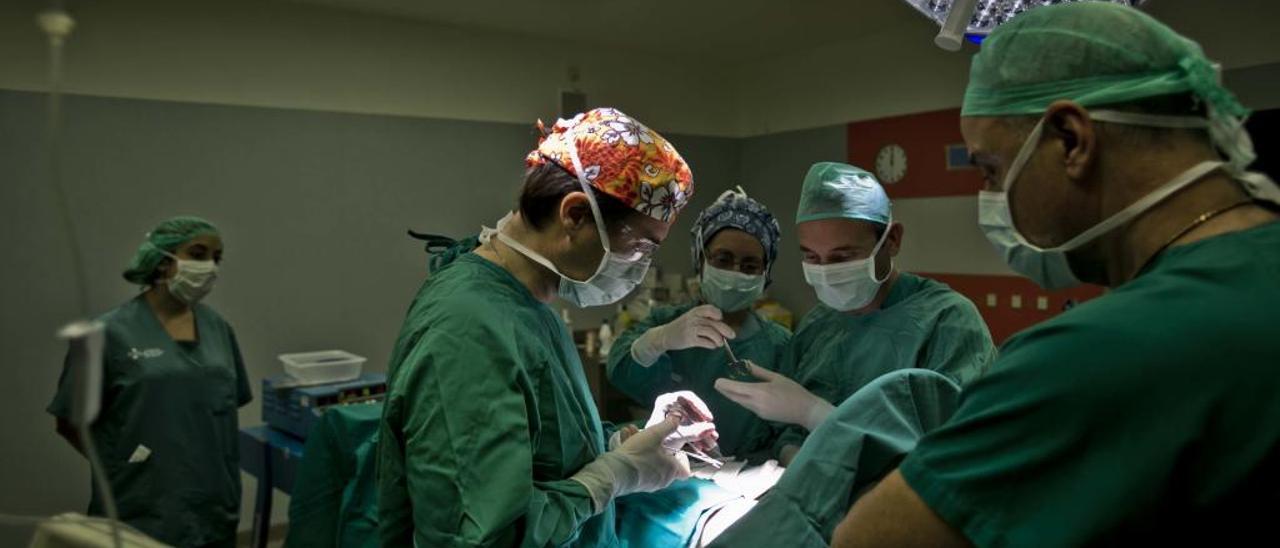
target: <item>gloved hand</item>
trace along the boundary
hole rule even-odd
[[[611,436],[607,445],[607,450],[611,451],[616,449],[624,442],[632,436],[639,432],[639,428],[632,424],[626,424],[615,431]]]
[[[748,360],[748,365],[752,374],[763,382],[740,382],[723,378],[715,380],[715,388],[726,397],[750,410],[765,420],[801,425],[812,432],[829,415],[834,408],[832,404],[810,392],[796,382],[783,375],[760,367]]]
[[[615,450],[607,452],[586,465],[569,479],[579,482],[586,488],[592,499],[595,512],[600,513],[613,498],[636,492],[652,492],[666,487],[676,480],[690,477],[689,463],[683,454],[674,453],[663,446],[663,440],[675,433],[679,422],[673,417],[632,435]]]
[[[727,340],[734,339],[736,335],[733,329],[723,322],[721,310],[712,305],[702,305],[692,309],[669,323],[652,328],[636,339],[631,348],[632,356],[637,362],[646,367],[656,362],[661,355],[668,351],[697,347],[710,349],[719,348],[725,345]]]
[[[718,434],[715,428],[713,415],[704,402],[692,391],[679,391],[661,395],[656,400],[650,417],[646,424],[646,429],[672,417],[678,418],[680,427],[663,441],[664,446],[673,451],[681,450],[687,443],[704,452],[711,451],[717,446]]]

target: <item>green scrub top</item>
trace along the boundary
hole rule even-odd
[[[954,419],[924,439],[899,469],[908,483],[940,517],[976,544],[1022,546],[1244,544],[1272,537],[1274,510],[1280,506],[1280,346],[1276,339],[1280,307],[1280,221],[1169,249],[1142,275],[1114,290],[1009,339],[991,373],[967,389]]]
[[[252,396],[241,354],[232,328],[213,309],[200,303],[193,306],[198,342],[174,342],[141,294],[99,318],[106,324],[103,357],[103,389],[101,410],[91,429],[121,520],[158,540],[175,546],[234,545],[241,500],[237,408],[251,402]],[[49,413],[60,418],[70,418],[73,394],[65,367]],[[95,483],[88,514],[104,515]]]
[[[879,311],[859,316],[840,312],[820,304],[802,320],[783,360],[783,374],[801,383],[806,389],[836,405],[873,380],[891,371],[908,368],[929,369],[943,374],[962,386],[983,374],[994,359],[996,351],[986,325],[972,302],[942,283],[908,273],[901,273]],[[787,445],[801,446],[808,432],[801,426],[790,425],[783,428],[774,445],[775,452]]]
[[[645,408],[651,407],[658,395],[681,390],[691,390],[704,401],[714,416],[721,450],[727,455],[738,455],[740,450],[748,450],[769,434],[763,422],[750,411],[726,398],[714,388],[715,379],[729,376],[728,366],[729,356],[725,349],[692,348],[664,353],[653,365],[645,367],[634,360],[630,350],[633,343],[648,330],[671,322],[697,305],[688,304],[680,306],[657,308],[644,320],[628,328],[618,337],[608,356],[608,376],[611,383]],[[786,328],[753,314],[730,345],[738,359],[748,359],[765,368],[776,369],[790,336]]]
[[[596,515],[588,491],[570,477],[605,451],[605,435],[575,346],[562,320],[507,271],[474,254],[466,253],[441,264],[422,286],[410,308],[390,361],[388,394],[380,426],[378,455],[379,523],[383,545],[434,547],[457,546],[606,546],[616,544],[613,503]]]

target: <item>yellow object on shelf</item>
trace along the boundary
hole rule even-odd
[[[770,299],[764,299],[756,304],[755,309],[760,315],[790,330],[794,330],[794,316],[792,312],[776,300]]]

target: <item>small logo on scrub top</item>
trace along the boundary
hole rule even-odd
[[[136,348],[132,348],[128,354],[128,357],[135,361],[138,361],[145,358],[148,359],[160,357],[164,354],[163,350],[155,348],[140,350]]]

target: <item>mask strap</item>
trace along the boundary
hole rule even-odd
[[[1022,147],[1007,171],[1002,190],[1007,196],[1011,191],[1013,186],[1016,182],[1018,176],[1021,172],[1037,147],[1043,132],[1045,120],[1042,117],[1024,142]]]
[[[1108,110],[1089,111],[1089,115],[1092,120],[1125,125],[1181,129],[1201,129],[1210,127],[1208,119],[1192,116],[1179,116],[1159,115]]]
[[[890,264],[890,273],[886,274],[884,279],[876,280],[876,269],[877,255],[886,241],[893,224],[892,214],[890,214],[885,230],[873,250],[870,257],[870,278],[878,284],[882,284],[891,275],[892,265],[892,257],[889,258]]]
[[[605,226],[603,217],[593,192],[586,178],[584,169],[579,157],[576,144],[576,136],[569,135],[568,140],[570,157],[577,175],[578,182],[588,198],[604,253],[595,272],[585,280],[577,283],[586,283],[600,275],[605,269],[612,251],[610,241]],[[566,279],[576,281],[571,278],[565,277]],[[577,130],[575,129],[569,132],[571,133]]]
[[[497,236],[500,241],[553,272],[563,277],[564,275],[546,258],[530,249],[501,231],[496,231],[492,234]]]
[[[1089,113],[1091,119],[1099,121],[1129,125],[1171,128],[1207,128],[1209,124],[1207,119],[1195,117],[1165,116],[1106,110],[1097,110]],[[1027,138],[1008,171],[1003,190],[1006,194],[1010,192],[1015,182],[1017,177],[1030,159],[1043,134],[1045,119],[1042,117]]]
[[[495,236],[501,241],[526,257],[562,277],[565,277],[549,260],[503,232],[504,228],[512,217],[514,213],[509,213],[499,220],[495,228],[482,226],[478,241],[488,244]]]
[[[1248,165],[1252,163],[1256,156],[1251,138],[1243,126],[1243,118],[1220,113],[1212,103],[1208,103],[1208,117],[1159,115],[1106,110],[1094,111],[1090,113],[1091,118],[1100,121],[1130,125],[1167,128],[1192,129],[1207,129],[1211,140],[1220,153],[1225,155],[1233,172],[1243,172]]]
[[[181,259],[174,254],[169,251],[162,248],[150,241],[150,233],[148,233],[145,243],[161,253],[163,255],[176,261],[180,261],[185,259]]]
[[[744,198],[749,197],[741,185],[736,185],[735,188],[724,191],[713,203],[713,204],[721,202],[732,196]]]
[[[148,240],[147,244],[150,245],[158,251],[175,262],[175,267],[184,263],[191,265],[200,265],[214,263],[214,261],[210,259],[203,260],[185,259],[178,257],[177,255],[163,249]]]
[[[611,250],[609,239],[598,204],[585,176],[585,172],[577,151],[576,136],[570,135],[568,139],[568,148],[573,166],[576,172],[578,181],[583,191],[587,195],[603,248],[607,255]],[[597,270],[597,273],[604,268],[605,261],[603,257],[600,266]]]
[[[1051,249],[1055,251],[1070,251],[1095,239],[1132,219],[1160,202],[1226,164],[1220,161],[1207,161],[1199,164],[1186,171],[1181,175],[1158,189],[1142,198],[1103,221],[1066,242]]]

